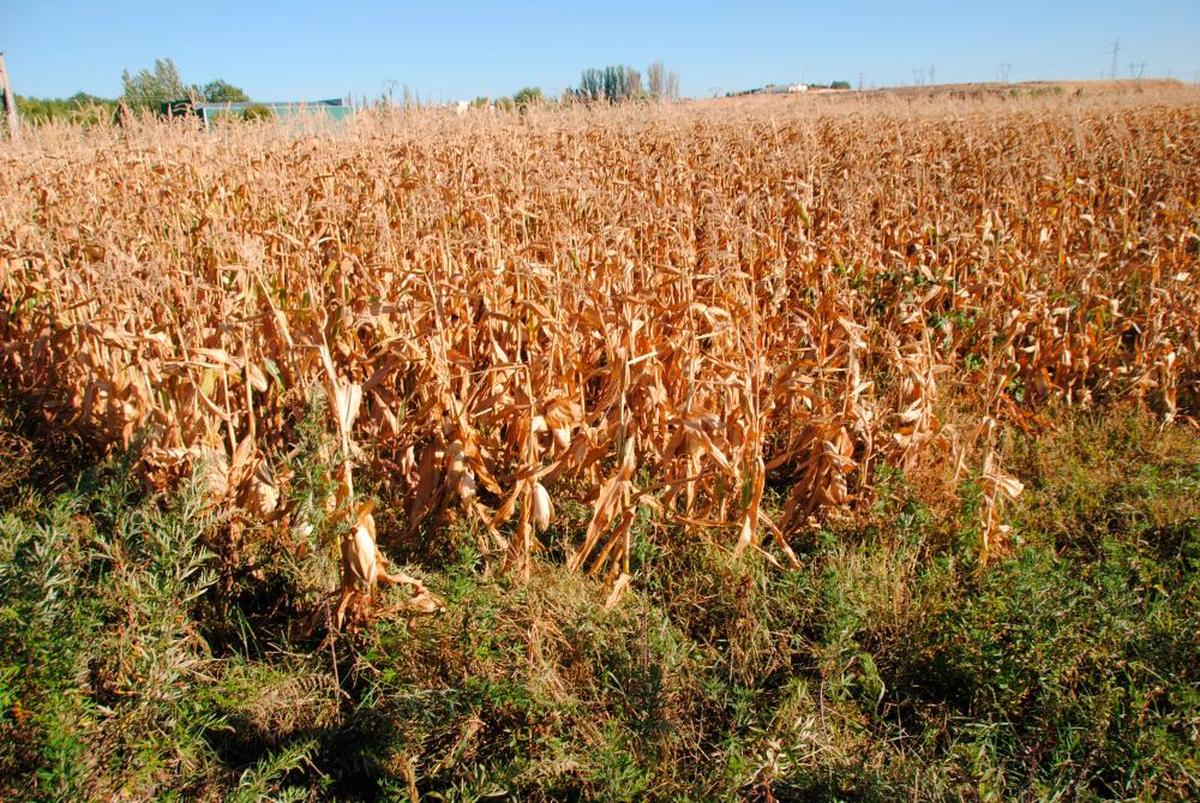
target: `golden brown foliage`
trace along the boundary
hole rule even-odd
[[[968,445],[990,449],[994,418],[1025,424],[1048,399],[1082,405],[1135,396],[1169,418],[1197,414],[1200,107],[1182,91],[1139,98],[869,104],[694,107],[454,116],[428,110],[364,116],[338,131],[306,133],[251,126],[204,134],[176,126],[44,131],[0,152],[0,360],[10,383],[43,396],[57,425],[86,427],[114,445],[149,427],[151,463],[191,454],[218,454],[228,498],[238,493],[271,513],[276,502],[256,466],[289,445],[284,396],[323,388],[330,399],[346,465],[369,463],[386,477],[412,528],[453,506],[480,518],[515,566],[523,566],[560,493],[585,494],[594,515],[571,563],[624,586],[635,509],[649,505],[670,521],[711,528],[738,553],[769,533],[789,560],[788,535],[822,510],[861,499],[880,460],[904,467],[925,453],[961,460]],[[995,505],[1021,490],[986,453],[984,554],[1000,527]],[[950,397],[982,423],[968,431],[938,421],[938,402]],[[760,504],[767,484],[789,488],[779,521],[770,520]]]

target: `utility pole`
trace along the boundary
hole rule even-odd
[[[12,92],[5,64],[3,52],[0,52],[0,94],[2,94],[3,105],[10,139],[16,140],[18,136],[18,122],[15,97]]]
[[[999,72],[1001,83],[1007,84],[1008,82],[1012,64],[1011,62],[1002,62],[999,66]]]
[[[863,75],[862,71],[859,71],[858,76],[857,85],[857,89],[860,94],[863,90]]]
[[[932,62],[929,67],[929,83],[932,85],[936,84],[935,77],[935,67]]]
[[[1114,41],[1112,48],[1111,60],[1110,79],[1116,81],[1117,75],[1119,48],[1119,38]]]

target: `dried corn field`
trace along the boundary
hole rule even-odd
[[[983,480],[982,559],[1003,550],[1002,503],[1022,490],[991,450],[997,426],[1045,427],[1044,407],[1138,399],[1162,418],[1191,421],[1200,407],[1200,106],[1183,90],[1138,98],[704,106],[453,116],[429,110],[363,115],[341,130],[307,133],[244,125],[209,134],[158,124],[86,131],[48,128],[0,150],[0,358],[6,384],[42,403],[54,427],[75,428],[112,447],[144,436],[145,475],[163,482],[194,461],[209,464],[211,496],[287,532],[301,517],[283,503],[274,463],[293,446],[296,405],[323,392],[341,480],[329,506],[344,510],[343,604],[387,578],[369,507],[355,507],[353,478],[370,474],[400,526],[434,540],[447,517],[469,517],[495,559],[521,572],[565,499],[587,503],[591,522],[570,536],[567,561],[619,590],[629,581],[630,529],[640,509],[683,532],[710,537],[734,553],[760,549],[782,563],[796,560],[788,543],[810,521],[868,500],[878,466],[947,465]],[[782,503],[768,510],[763,489],[777,489]]]

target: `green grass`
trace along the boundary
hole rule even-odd
[[[1027,483],[1026,493],[1005,511],[1015,544],[1011,556],[979,570],[970,482],[956,500],[931,505],[899,471],[881,471],[875,503],[862,515],[795,539],[803,567],[784,572],[753,556],[735,563],[721,547],[642,519],[635,530],[635,586],[616,609],[605,612],[601,589],[549,559],[539,561],[528,584],[517,584],[480,556],[470,527],[455,523],[421,573],[449,605],[436,617],[383,616],[332,641],[301,638],[297,627],[336,577],[323,522],[308,542],[281,547],[276,534],[248,528],[231,551],[229,519],[202,509],[197,480],[164,497],[143,488],[132,468],[136,452],[98,462],[83,444],[38,437],[20,418],[5,425],[0,493],[0,799],[403,800],[412,783],[424,799],[723,800],[1194,799],[1200,795],[1200,446],[1195,431],[1161,427],[1136,412],[1063,415],[1058,430],[1034,437],[1007,435],[1005,466]],[[309,507],[328,477],[317,459],[318,415],[298,425],[306,444],[291,463],[291,503]],[[385,552],[414,555],[394,526],[380,526]]]

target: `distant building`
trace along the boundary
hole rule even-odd
[[[754,93],[771,94],[790,94],[807,92],[809,88],[807,84],[798,83],[794,84],[776,84],[772,83],[752,92]]]
[[[182,100],[161,104],[159,114],[166,117],[178,117],[195,116],[201,120],[206,130],[210,128],[212,123],[222,117],[233,117],[243,119],[260,119],[271,117],[281,120],[298,119],[322,115],[334,120],[342,120],[352,115],[354,109],[341,98],[306,102],[227,102],[219,103],[200,101]]]

